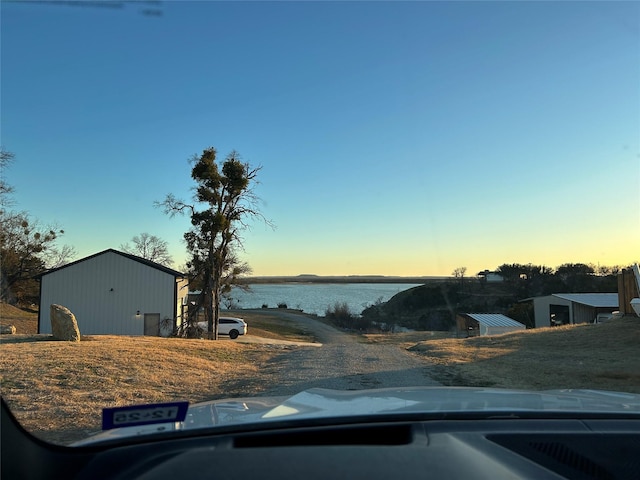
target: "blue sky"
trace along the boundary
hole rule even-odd
[[[187,218],[169,218],[152,205],[169,193],[188,200],[191,195],[189,158],[214,145],[222,158],[234,148],[252,165],[262,165],[257,188],[263,214],[275,224],[275,230],[257,221],[245,233],[243,257],[258,275],[328,274],[446,275],[463,265],[471,273],[511,262],[557,265],[567,262],[626,264],[640,260],[640,3],[624,2],[138,2],[115,8],[3,2],[1,8],[1,144],[17,157],[4,176],[15,188],[16,205],[44,223],[55,222],[65,230],[63,242],[75,247],[80,257],[121,245],[143,231],[166,239],[178,266],[187,258],[182,238],[190,223]],[[144,15],[143,9],[159,10],[163,15]]]

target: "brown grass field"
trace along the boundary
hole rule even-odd
[[[16,336],[2,341],[0,363],[2,395],[7,401],[21,423],[34,432],[57,432],[53,435],[42,434],[43,438],[53,441],[64,441],[82,437],[101,428],[98,423],[103,407],[177,400],[204,401],[216,398],[258,394],[268,384],[261,375],[259,367],[277,352],[265,345],[242,344],[226,340],[218,342],[150,337],[99,336],[84,337],[79,343],[54,341],[47,336]]]
[[[103,407],[180,400],[195,402],[237,396],[258,395],[271,384],[259,367],[271,358],[294,347],[239,343],[225,339],[217,341],[98,335],[83,337],[79,343],[54,341],[49,335],[36,335],[37,313],[22,311],[2,304],[2,324],[12,324],[27,334],[7,335],[0,338],[0,391],[21,423],[38,436],[54,443],[68,443],[100,430],[99,421]],[[250,334],[279,339],[309,341],[314,340],[290,322],[265,314],[243,315],[249,323]]]
[[[280,317],[276,314],[271,314],[269,309],[263,311],[253,310],[249,312],[235,311],[227,316],[238,316],[245,319],[249,325],[249,334],[265,338],[283,339],[293,341],[312,342],[317,340],[308,332],[300,328],[295,324],[288,320]],[[293,313],[300,313],[297,310]]]
[[[434,378],[447,385],[482,386],[541,390],[548,389],[586,388],[640,393],[640,319],[629,316],[602,324],[593,325],[587,324],[528,330],[523,332],[491,337],[477,337],[465,339],[440,339],[419,341],[408,349],[433,366]]]

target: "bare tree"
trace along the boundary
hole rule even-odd
[[[0,147],[0,208],[3,212],[11,203],[10,195],[13,193],[13,187],[5,181],[5,172],[6,168],[10,165],[14,158],[14,154],[5,150],[4,148]]]
[[[452,273],[453,276],[459,281],[461,286],[465,285],[464,284],[464,279],[467,269],[467,267],[462,266],[464,267],[457,267]]]
[[[14,203],[11,195],[15,189],[5,181],[5,171],[15,157],[12,153],[0,147],[0,260],[1,264],[0,273],[0,300],[5,302],[18,303],[35,301],[38,295],[38,288],[37,277],[48,268],[60,266],[68,261],[76,253],[73,248],[65,245],[61,247],[56,245],[57,238],[65,232],[55,226],[44,226],[24,212],[8,210]]]
[[[455,278],[460,279],[464,278],[465,275],[467,270],[467,267],[457,267],[452,273],[452,274]]]
[[[169,267],[174,263],[168,249],[168,243],[156,236],[146,233],[142,233],[132,238],[133,245],[132,246],[127,243],[121,245],[120,247],[124,252],[139,256],[146,259],[160,264]]]
[[[43,227],[36,221],[31,220],[26,213],[19,213],[2,211],[0,218],[2,225],[0,232],[0,257],[2,261],[2,270],[0,278],[0,300],[11,303],[25,301],[37,297],[37,290],[36,277],[47,269],[46,256],[53,247],[58,236],[65,232],[54,227]]]
[[[58,268],[65,265],[70,262],[73,258],[77,257],[77,250],[72,246],[66,244],[61,246],[53,245],[51,246],[44,252],[43,259],[47,268],[50,269]]]
[[[216,161],[216,148],[207,148],[201,155],[193,158],[194,164],[191,175],[196,184],[196,192],[192,203],[187,203],[169,194],[163,202],[156,203],[169,215],[182,214],[190,214],[192,227],[184,236],[190,255],[188,266],[192,276],[200,281],[202,288],[194,309],[189,312],[189,330],[193,327],[197,313],[200,308],[204,309],[209,339],[218,339],[218,322],[221,297],[239,275],[247,271],[247,266],[238,261],[235,251],[242,246],[241,231],[248,226],[247,221],[256,217],[265,220],[257,207],[257,198],[252,191],[261,167],[255,168],[246,163],[241,162],[238,153],[234,151],[228,154],[220,169]]]

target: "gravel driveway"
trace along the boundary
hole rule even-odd
[[[302,328],[311,332],[322,343],[322,347],[301,346],[290,349],[275,357],[263,367],[262,373],[267,375],[272,381],[273,386],[264,391],[264,395],[291,395],[306,389],[317,387],[344,390],[352,390],[374,388],[413,386],[431,386],[440,384],[428,376],[426,367],[420,360],[416,359],[396,345],[372,344],[360,343],[358,336],[345,333],[312,318],[289,312],[278,312],[279,316],[298,323]]]

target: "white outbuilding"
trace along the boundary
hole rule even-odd
[[[470,336],[483,336],[498,335],[527,329],[526,326],[504,315],[500,314],[474,313],[463,313],[457,315],[456,320],[458,329],[463,335]]]
[[[124,335],[168,335],[182,320],[186,315],[188,288],[188,279],[183,273],[137,256],[115,250],[109,249],[46,272],[41,276],[38,333],[51,333],[50,306],[55,303],[66,307],[75,315],[81,335],[101,334]]]

